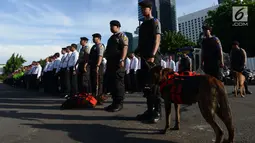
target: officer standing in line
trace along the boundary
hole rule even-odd
[[[59,92],[59,74],[58,76],[57,71],[60,65],[61,60],[60,57],[60,53],[55,53],[54,56],[55,60],[53,64],[53,77],[52,81],[53,79],[53,85],[52,83],[53,87],[52,87],[53,89],[53,94],[58,94]]]
[[[98,33],[96,33],[92,35],[93,39],[94,44],[95,43],[92,47],[90,51],[89,58],[90,72],[92,93],[94,96],[101,96],[103,93],[103,65],[101,64],[102,62],[103,56],[105,49],[104,45],[101,42],[101,35]],[[98,91],[96,91],[96,86],[98,86]],[[98,92],[98,95],[95,94]],[[98,98],[100,97],[96,97]]]
[[[138,49],[137,47],[136,52],[141,58],[141,74],[142,76],[140,80],[144,81],[140,87],[144,87],[144,95],[147,99],[147,109],[143,114],[137,115],[137,119],[143,121],[148,121],[152,123],[155,123],[159,121],[161,116],[161,104],[160,93],[155,91],[158,91],[158,85],[151,85],[149,79],[150,81],[149,75],[148,74],[151,67],[151,65],[155,65],[160,66],[161,64],[161,58],[159,53],[158,52],[161,36],[161,25],[158,19],[152,17],[152,3],[149,1],[143,1],[139,3],[139,4],[142,9],[143,14],[145,19],[143,23],[141,25],[139,29],[139,36]]]
[[[46,62],[45,66],[43,70],[43,80],[42,78],[43,83],[44,93],[47,93],[48,91],[47,85],[48,81],[47,82],[48,78],[48,74],[47,70],[50,63],[49,61],[49,57],[48,56],[45,60]]]
[[[120,22],[116,20],[112,20],[110,23],[111,32],[114,34],[109,38],[107,45],[105,53],[105,56],[107,60],[107,66],[106,71],[108,82],[109,89],[111,93],[113,101],[112,104],[106,107],[105,110],[109,112],[115,112],[119,111],[123,108],[123,104],[125,93],[125,86],[124,82],[125,70],[124,63],[127,55],[128,45],[128,39],[126,35],[122,32],[120,32],[120,28],[121,26]]]
[[[221,79],[220,74],[220,68],[222,68],[224,67],[224,63],[223,54],[222,48],[220,40],[216,37],[211,35],[211,31],[212,31],[211,27],[207,26],[204,26],[202,27],[205,37],[202,42],[202,48],[201,53],[202,63],[201,67],[203,67],[204,72],[209,75],[213,76],[220,80]]]
[[[77,50],[77,45],[75,44],[71,44],[71,45],[70,49],[72,53],[70,57],[68,62],[68,66],[67,66],[68,68],[70,80],[70,94],[68,95],[72,96],[76,95],[78,93],[77,76],[76,70],[77,70],[76,64],[78,60],[79,56],[79,54]]]
[[[54,89],[53,87],[55,86],[53,84],[54,80],[53,81],[55,73],[53,70],[55,58],[56,57],[52,56],[50,58],[50,63],[47,69],[48,76],[48,80],[46,81],[48,81],[47,86],[49,90],[49,93],[53,93]]]
[[[66,48],[62,48],[61,52],[62,56],[59,67],[58,68],[56,72],[60,77],[60,87],[61,91],[60,89],[60,94],[64,93],[63,92],[64,86],[65,79],[64,81],[65,78],[63,69],[63,65],[67,57],[67,55]]]
[[[70,50],[71,46],[67,46],[66,49],[66,54],[67,54],[65,59],[62,65],[61,70],[62,74],[63,73],[62,77],[63,75],[63,82],[62,80],[63,84],[62,82],[63,87],[62,91],[64,96],[66,97],[69,96],[70,92],[70,77],[68,69],[68,63],[72,53]]]
[[[89,50],[87,45],[88,39],[89,38],[83,37],[80,38],[80,43],[82,47],[80,50],[79,54],[79,58],[77,62],[78,68],[78,89],[79,93],[88,93],[90,92],[89,81],[90,76],[88,70],[89,66],[87,66],[89,58]]]

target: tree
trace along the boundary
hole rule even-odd
[[[180,32],[170,31],[165,31],[162,36],[161,41],[160,49],[163,54],[170,53],[176,51],[177,49],[182,48],[186,46],[193,46],[197,45],[184,37],[186,36],[183,36]]]
[[[40,61],[39,62],[42,67],[45,67],[46,63],[46,60],[44,59],[40,59]]]
[[[226,2],[219,6],[216,10],[208,12],[208,19],[204,22],[208,25],[212,26],[212,30],[213,34],[219,37],[223,47],[223,51],[229,53],[231,49],[231,47],[232,41],[236,40],[239,41],[241,47],[245,49],[247,53],[248,56],[255,56],[255,43],[252,41],[254,40],[253,35],[253,31],[255,31],[255,3],[250,0],[243,0],[243,2],[239,1],[232,2],[231,0],[227,0]],[[235,6],[241,6],[239,5],[248,6],[248,26],[233,26],[232,17],[232,7]],[[240,13],[243,11],[239,12]]]
[[[7,60],[6,65],[4,67],[4,74],[7,75],[14,72],[16,70],[22,66],[22,64],[26,62],[26,61],[21,55],[13,53],[11,57]]]

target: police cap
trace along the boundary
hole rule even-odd
[[[62,49],[62,50],[66,50],[68,48],[65,47],[63,48]]]
[[[80,40],[83,40],[88,41],[89,39],[85,37],[81,37]]]
[[[67,46],[67,49],[71,50],[72,47],[71,46]]]
[[[140,2],[139,3],[140,8],[141,7],[148,8],[152,8],[152,4],[151,1],[147,0],[145,0]]]
[[[121,26],[120,22],[116,20],[112,20],[111,22],[110,20],[110,25],[115,26],[121,27]]]
[[[101,34],[97,33],[96,33],[91,36],[94,38],[101,38]]]
[[[203,28],[201,29],[206,30],[210,30],[211,32],[212,28],[210,26],[206,25],[205,25],[201,27]]]

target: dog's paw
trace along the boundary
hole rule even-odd
[[[171,127],[171,130],[180,130],[180,126],[179,125],[175,125],[172,129]]]
[[[170,129],[168,126],[167,128],[164,128],[161,132],[160,130],[161,134],[167,134]]]
[[[233,143],[233,141],[229,141],[228,139],[225,139],[221,142],[224,143]]]

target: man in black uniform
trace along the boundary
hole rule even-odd
[[[89,78],[90,78],[89,71],[89,66],[87,66],[89,58],[89,50],[87,45],[88,39],[89,38],[83,37],[80,38],[80,43],[82,47],[80,50],[79,54],[79,58],[76,64],[78,64],[78,89],[79,93],[90,93]]]
[[[119,111],[123,108],[123,104],[125,92],[125,86],[124,82],[125,70],[124,64],[127,53],[128,47],[128,39],[126,35],[124,33],[120,32],[120,28],[121,26],[120,22],[116,20],[112,20],[110,23],[111,32],[114,34],[109,38],[107,45],[105,53],[105,56],[107,60],[106,69],[106,73],[109,88],[113,100],[112,104],[105,108],[106,111],[111,112],[115,112]]]
[[[239,43],[238,41],[234,41],[232,44],[232,49],[230,53],[231,69],[235,71],[240,72],[244,75],[246,79],[244,84],[245,88],[245,93],[248,94],[253,94],[251,93],[253,92],[249,91],[248,86],[248,80],[247,82],[248,77],[247,73],[245,71],[245,67],[247,58],[245,50],[239,47]]]
[[[160,94],[158,89],[158,85],[154,85],[150,84],[150,78],[148,74],[151,67],[150,65],[155,65],[160,66],[161,64],[161,58],[159,53],[158,50],[160,44],[161,32],[161,27],[160,23],[158,19],[152,17],[152,5],[150,1],[143,1],[139,3],[139,4],[142,9],[143,14],[145,18],[144,22],[142,24],[139,29],[139,37],[138,48],[137,48],[135,53],[139,55],[140,55],[141,59],[141,72],[140,70],[142,77],[138,80],[145,81],[140,87],[144,87],[144,95],[147,99],[147,109],[144,113],[137,116],[138,121],[139,120],[148,121],[154,123],[158,122],[161,116],[161,105]]]
[[[182,57],[180,61],[179,62],[179,72],[188,72],[192,71],[192,62],[191,57],[190,59],[186,52],[184,52]]]
[[[96,33],[92,35],[93,39],[94,44],[95,43],[92,47],[90,51],[89,57],[90,73],[91,86],[92,90],[92,94],[99,99],[99,96],[101,96],[103,92],[103,86],[102,88],[103,82],[103,65],[101,64],[102,62],[103,56],[105,49],[104,45],[101,42],[101,35],[98,33]]]
[[[205,73],[209,75],[213,76],[220,80],[220,69],[224,67],[224,63],[223,54],[222,48],[220,40],[216,37],[211,35],[211,27],[207,26],[202,26],[203,32],[206,38],[202,40],[202,52],[201,50],[202,66],[203,68]]]

